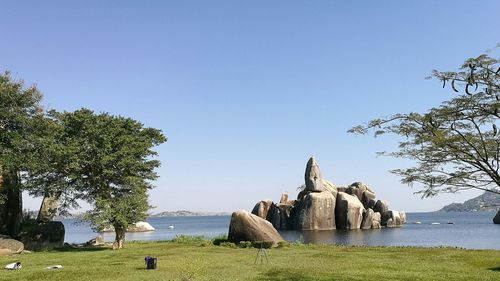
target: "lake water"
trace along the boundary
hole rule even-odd
[[[293,242],[298,240],[304,243],[383,246],[420,246],[424,247],[443,246],[461,247],[472,249],[500,249],[500,226],[491,223],[495,213],[489,212],[465,213],[444,213],[435,212],[431,213],[407,213],[407,224],[398,228],[389,228],[369,230],[357,230],[309,231],[280,231],[285,240]],[[148,219],[149,223],[156,228],[156,231],[140,233],[127,233],[126,240],[168,240],[173,238],[177,235],[200,235],[210,238],[223,234],[227,234],[230,220],[230,216],[210,216],[206,217],[174,217],[152,218]],[[66,242],[73,243],[81,243],[89,240],[97,235],[90,228],[87,224],[75,224],[75,220],[62,220],[66,228]],[[105,241],[113,241],[115,233],[105,233]],[[169,229],[168,225],[173,225],[175,229]]]

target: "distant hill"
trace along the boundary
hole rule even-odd
[[[230,215],[230,213],[222,212],[195,212],[184,210],[181,210],[177,211],[166,211],[151,215],[150,217],[172,217],[191,216],[225,216]]]
[[[486,192],[479,196],[466,201],[463,203],[453,203],[445,206],[438,211],[447,212],[465,212],[488,211],[498,211],[500,208],[500,195],[489,192]]]

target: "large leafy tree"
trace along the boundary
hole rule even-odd
[[[0,189],[0,233],[16,236],[19,230],[21,218],[22,205],[21,186],[21,173],[30,169],[38,165],[37,146],[45,140],[43,136],[44,111],[40,105],[42,95],[35,86],[25,87],[23,81],[13,79],[8,72],[0,74]]]
[[[391,171],[400,176],[403,183],[409,184],[420,183],[421,188],[416,192],[425,197],[433,196],[442,192],[454,192],[466,189],[477,189],[500,194],[500,135],[499,131],[500,101],[500,61],[487,55],[482,55],[478,57],[466,60],[458,72],[447,72],[433,71],[431,78],[441,81],[443,88],[447,88],[453,91],[454,96],[437,107],[429,109],[426,113],[399,113],[386,118],[374,119],[363,125],[356,126],[348,131],[352,133],[365,134],[372,130],[375,136],[390,133],[405,137],[399,144],[399,151],[381,153],[385,155],[414,160],[415,166],[404,169],[398,169]]]
[[[70,198],[77,198],[85,200],[91,204],[93,209],[88,212],[86,217],[95,229],[100,230],[106,226],[110,225],[114,226],[116,234],[114,248],[118,249],[123,247],[125,232],[129,224],[145,219],[149,206],[147,200],[147,192],[152,186],[151,181],[157,178],[155,170],[161,163],[152,158],[158,154],[152,148],[166,141],[161,131],[151,128],[145,128],[141,123],[129,118],[118,116],[113,116],[106,113],[96,114],[92,111],[87,109],[82,109],[74,112],[50,113],[51,119],[61,127],[57,129],[58,143],[66,149],[54,158],[60,160],[60,166],[48,171],[55,176],[53,192],[58,193],[57,185],[66,187],[58,192],[68,192],[75,194]]]

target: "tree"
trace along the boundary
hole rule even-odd
[[[92,111],[87,109],[82,109],[74,112],[67,112],[59,113],[52,110],[49,114],[53,121],[60,125],[57,138],[59,143],[65,150],[53,158],[61,160],[57,167],[47,172],[54,174],[53,178],[59,178],[55,182],[59,184],[63,183],[64,189],[59,191],[69,190],[74,195],[69,197],[85,200],[91,204],[93,209],[87,212],[86,218],[95,230],[100,230],[109,225],[114,226],[116,234],[113,248],[118,249],[123,247],[127,227],[131,224],[146,218],[149,207],[147,200],[147,191],[152,188],[151,181],[158,177],[154,169],[160,166],[160,161],[151,158],[158,154],[151,148],[166,141],[160,130],[149,128],[144,128],[143,124],[132,119],[119,116],[113,116],[106,113],[96,114]]]
[[[44,113],[40,103],[42,96],[35,86],[25,87],[23,81],[11,79],[10,73],[6,72],[0,75],[0,188],[0,233],[16,236],[18,234],[21,220],[22,207],[21,184],[21,173],[37,165],[38,163],[36,153],[37,144],[42,140],[41,135],[40,124],[44,119]]]
[[[383,155],[414,160],[417,165],[404,169],[396,169],[392,172],[402,177],[401,182],[411,185],[419,182],[423,187],[416,192],[425,197],[433,196],[442,192],[454,192],[467,189],[476,189],[500,194],[500,177],[499,173],[500,137],[498,130],[499,122],[500,98],[500,60],[492,58],[487,55],[483,55],[466,60],[458,72],[441,72],[434,70],[430,78],[441,80],[443,89],[448,86],[457,95],[435,108],[423,113],[394,114],[388,118],[374,119],[365,124],[351,128],[348,133],[365,134],[372,130],[375,136],[390,133],[405,137],[404,141],[399,142],[399,150],[394,152],[382,152]]]

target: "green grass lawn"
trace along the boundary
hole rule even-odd
[[[442,280],[448,281],[463,280],[500,280],[500,251],[490,250],[468,250],[449,248],[372,247],[348,247],[329,245],[295,245],[267,250],[270,263],[254,264],[259,249],[251,248],[232,248],[197,242],[186,243],[172,242],[127,242],[124,249],[116,251],[106,248],[37,252],[7,257],[0,257],[0,264],[2,268],[8,263],[18,261],[22,262],[23,268],[15,271],[0,270],[0,280],[108,280],[112,281],[125,280],[350,280]],[[154,270],[144,270],[144,258],[147,254],[158,258],[158,268]],[[65,268],[58,270],[49,270],[44,267],[61,263]]]

